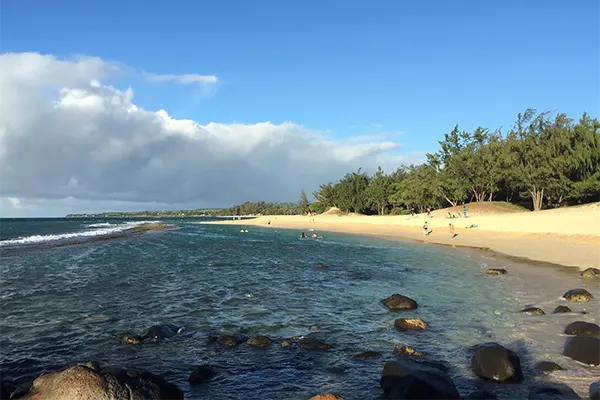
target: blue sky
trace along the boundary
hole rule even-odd
[[[160,2],[107,0],[100,2],[63,1],[59,3],[42,0],[2,1],[1,52],[33,51],[63,57],[84,53],[156,73],[197,73],[218,75],[222,82],[210,95],[178,86],[162,87],[135,83],[136,103],[151,110],[166,108],[174,117],[194,119],[199,122],[246,123],[291,121],[315,130],[331,131],[336,138],[386,131],[405,131],[402,152],[436,150],[437,141],[457,123],[468,130],[480,124],[488,127],[510,126],[518,112],[530,107],[563,111],[576,118],[585,110],[598,117],[600,79],[599,2],[594,0],[562,1],[282,1],[192,1]]]

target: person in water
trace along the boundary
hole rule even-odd
[[[305,233],[303,231],[300,236],[300,238],[306,238],[307,237]]]

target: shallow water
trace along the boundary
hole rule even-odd
[[[597,368],[585,367],[560,355],[565,338],[561,333],[565,325],[575,320],[598,321],[598,300],[580,305],[568,304],[575,311],[588,310],[588,315],[550,315],[556,305],[567,303],[559,297],[570,288],[585,287],[600,299],[597,283],[580,281],[577,272],[510,262],[480,253],[421,244],[329,233],[322,239],[298,239],[298,232],[249,227],[249,233],[240,233],[240,227],[191,224],[185,220],[170,220],[179,230],[154,232],[110,241],[11,252],[2,255],[0,282],[0,371],[9,378],[29,377],[78,361],[94,360],[106,364],[145,369],[161,375],[184,390],[187,398],[236,399],[305,399],[319,392],[337,392],[348,400],[381,398],[379,379],[384,361],[396,359],[392,352],[396,344],[407,344],[426,354],[426,359],[446,363],[462,395],[484,384],[470,373],[468,350],[471,345],[495,340],[520,353],[528,380],[520,385],[489,386],[502,398],[526,397],[528,384],[536,380],[530,367],[538,360],[552,360],[570,369],[548,379],[568,381],[584,394],[583,385],[599,373]],[[275,339],[312,334],[335,346],[331,351],[313,352],[292,348],[253,349],[244,344],[229,350],[205,342],[207,335],[221,331],[242,332],[248,335],[267,335]],[[184,329],[172,339],[137,346],[121,344],[115,335],[121,332],[141,333],[156,323],[173,323]],[[419,302],[418,310],[391,314],[378,301],[394,292],[410,296]],[[208,384],[190,388],[186,380],[193,366],[203,363],[214,365],[220,374]],[[60,227],[44,225],[44,236],[89,229],[106,229],[107,225],[86,226],[101,223],[117,224],[121,221],[71,221]],[[393,320],[402,316],[422,317],[430,326],[423,332],[401,333],[394,329]],[[2,241],[34,234],[35,227],[7,229],[7,221],[2,221]],[[373,361],[351,360],[350,356],[365,350],[382,351],[384,358]],[[532,303],[546,310],[546,316],[531,316],[515,312]],[[506,266],[510,274],[501,277],[485,275],[486,266]],[[333,366],[344,368],[341,374],[326,371]]]

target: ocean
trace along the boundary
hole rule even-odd
[[[582,365],[561,355],[566,336],[562,332],[567,324],[575,320],[598,322],[600,290],[597,283],[581,280],[576,270],[511,261],[489,253],[402,241],[323,232],[320,239],[299,239],[299,231],[249,227],[218,225],[199,224],[203,219],[130,220],[62,219],[1,219],[0,226],[0,370],[3,378],[20,381],[79,362],[92,360],[107,365],[147,370],[166,378],[184,391],[186,398],[234,399],[306,399],[318,393],[336,392],[347,400],[382,398],[379,382],[384,362],[397,359],[393,348],[404,343],[423,353],[423,360],[445,365],[462,395],[481,387],[495,391],[499,398],[527,397],[529,382],[546,379],[568,382],[583,395],[599,369]],[[469,347],[493,340],[519,353],[526,377],[525,384],[499,385],[477,379],[470,370]],[[251,348],[244,343],[230,349],[205,340],[218,332],[269,336],[275,343],[268,349]],[[135,345],[120,343],[119,334],[142,334],[154,324],[175,324],[182,331],[169,339]],[[567,305],[586,314],[551,314],[556,305],[567,304],[561,294],[576,287],[586,287],[597,299],[587,303]],[[278,344],[287,337],[312,335],[334,346],[330,351],[307,351],[297,347],[281,348]],[[417,300],[418,310],[390,313],[379,301],[395,292]],[[209,364],[219,372],[210,382],[191,387],[187,379],[194,365]],[[422,332],[399,332],[392,326],[396,317],[421,317],[430,326]],[[532,366],[542,360],[555,361],[567,369],[549,377],[539,377]],[[132,228],[150,222],[167,223],[171,229],[133,233]],[[383,353],[379,360],[355,360],[351,356],[369,350]],[[531,315],[517,312],[529,304],[543,308],[547,315]],[[487,267],[504,267],[510,272],[504,276],[487,276]]]

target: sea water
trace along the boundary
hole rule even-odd
[[[444,364],[463,396],[480,386],[495,391],[499,398],[525,398],[529,387],[537,380],[565,381],[583,395],[599,374],[598,368],[585,366],[562,356],[565,326],[576,319],[598,323],[599,283],[580,279],[577,271],[510,261],[490,254],[417,243],[321,232],[323,239],[299,239],[299,231],[220,225],[202,225],[193,220],[163,220],[178,229],[123,236],[103,241],[88,240],[124,231],[147,221],[136,220],[45,219],[1,221],[0,318],[0,372],[7,379],[25,380],[72,363],[91,360],[107,365],[141,369],[159,374],[182,389],[187,398],[233,399],[306,399],[317,393],[334,392],[348,399],[381,399],[380,376],[384,362],[401,359],[394,355],[395,345],[406,344],[423,353],[425,360]],[[519,353],[527,379],[519,385],[497,385],[479,380],[470,370],[469,347],[494,340]],[[229,349],[206,341],[207,336],[221,332],[266,335],[275,340],[269,349],[252,349],[245,344]],[[117,336],[122,333],[143,334],[151,325],[167,323],[183,327],[180,333],[170,339],[136,345],[122,344]],[[574,311],[588,314],[550,314],[556,305],[568,303],[560,297],[569,289],[585,286],[597,299],[583,304],[568,304]],[[305,351],[296,347],[280,348],[279,342],[286,337],[313,335],[333,345],[330,351]],[[418,310],[390,313],[379,301],[395,292],[417,300]],[[190,386],[187,379],[194,365],[211,364],[219,373],[213,380],[198,386]],[[397,332],[392,323],[399,317],[421,317],[430,326],[421,332]],[[567,369],[542,378],[534,372],[533,365],[541,360],[555,361]],[[354,360],[350,356],[368,350],[380,351],[384,356],[376,360]],[[543,308],[548,315],[534,316],[517,312],[529,304]],[[504,267],[510,272],[504,276],[488,276],[487,267]]]

